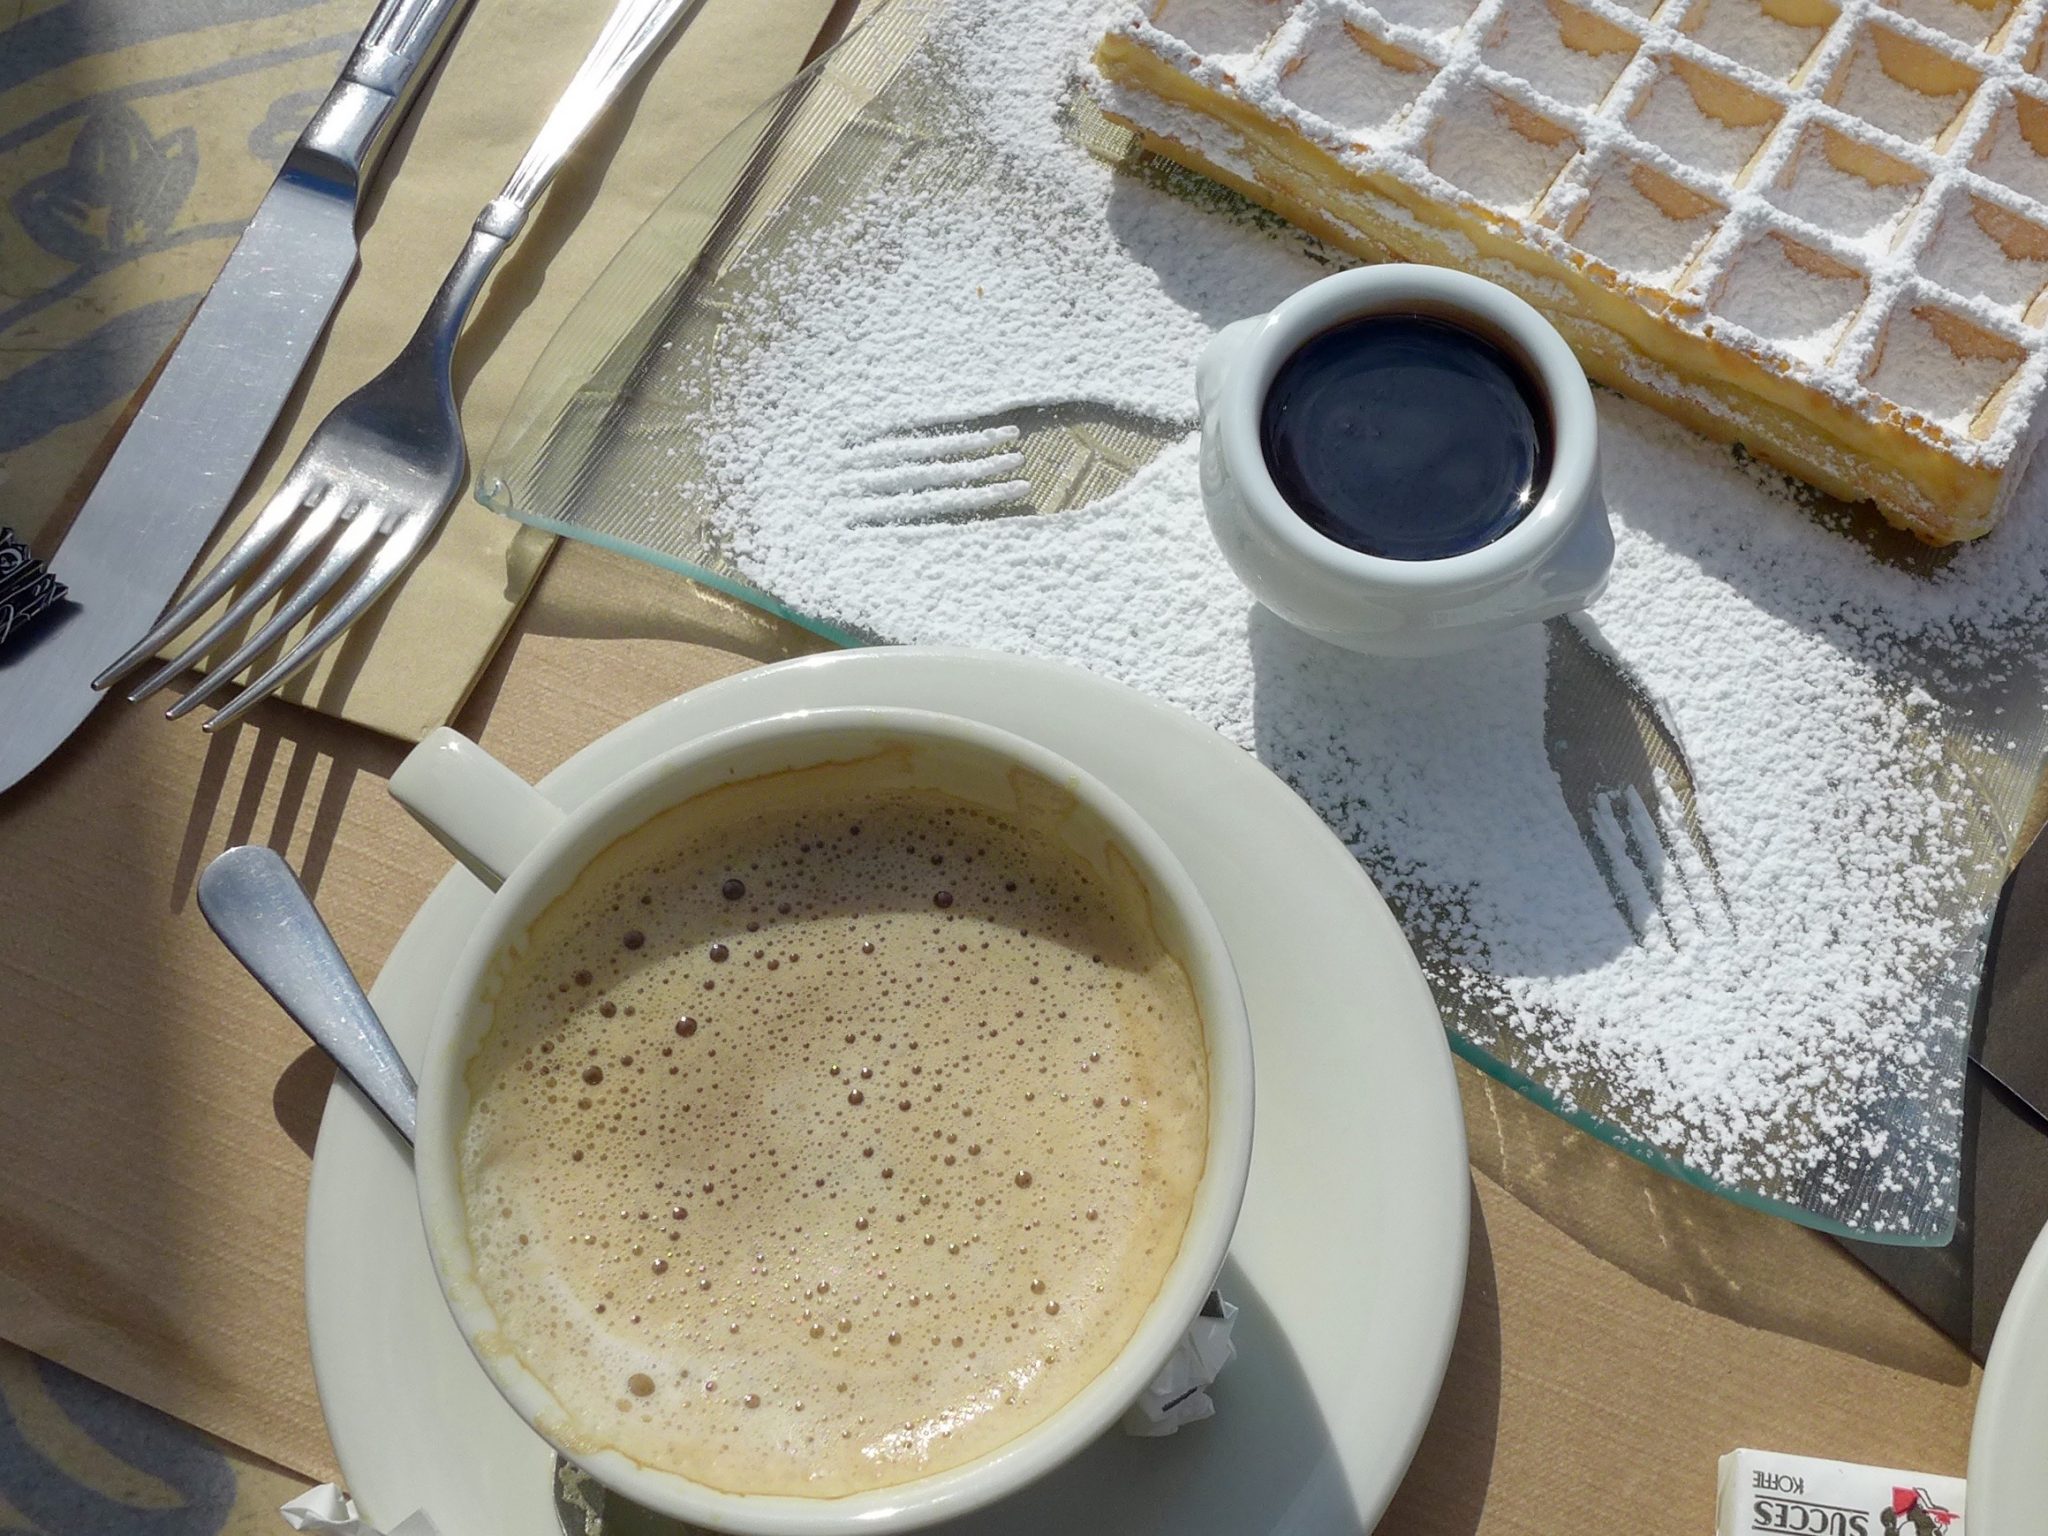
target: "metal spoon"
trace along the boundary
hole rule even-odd
[[[415,1139],[417,1092],[413,1078],[314,906],[283,858],[266,846],[236,846],[219,855],[200,876],[197,888],[198,906],[218,937],[292,1019],[383,1114],[410,1145]]]

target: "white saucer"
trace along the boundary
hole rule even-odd
[[[1968,1463],[1966,1516],[1970,1530],[2015,1535],[2048,1531],[2048,1229],[2036,1241],[2007,1299],[1985,1364],[1973,1425]]]
[[[1238,1359],[1217,1382],[1218,1416],[1161,1441],[1111,1434],[1041,1485],[959,1522],[962,1531],[1296,1532],[1318,1536],[1372,1529],[1407,1467],[1436,1399],[1459,1315],[1468,1236],[1469,1180],[1459,1096],[1437,1010],[1400,930],[1354,860],[1307,806],[1259,763],[1192,718],[1078,669],[984,653],[888,648],[818,656],[744,673],[652,710],[577,754],[542,783],[550,797],[571,805],[659,751],[744,719],[829,704],[890,703],[967,715],[1035,739],[1099,776],[1159,829],[1203,889],[1237,961],[1252,1021],[1257,1062],[1257,1136],[1250,1184],[1221,1289],[1240,1306]],[[472,1358],[444,1307],[425,1252],[407,1148],[352,1089],[338,1084],[322,1122],[309,1195],[307,1299],[315,1380],[339,1461],[365,1516],[387,1527],[424,1508],[445,1536],[558,1536],[551,1451],[505,1404]],[[421,1049],[446,966],[487,899],[483,887],[459,867],[444,878],[402,937],[371,994],[393,1038],[409,1056]]]

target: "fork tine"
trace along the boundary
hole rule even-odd
[[[331,549],[311,575],[233,655],[210,668],[206,678],[166,711],[166,719],[178,719],[198,708],[291,630],[354,566],[371,537],[378,531],[379,521],[370,507],[359,507]]]
[[[169,682],[273,596],[327,535],[347,500],[343,489],[331,485],[296,529],[270,566],[253,582],[201,636],[127,695],[129,702],[138,702]]]
[[[401,525],[376,551],[363,574],[296,645],[205,723],[201,729],[210,732],[235,721],[283,684],[313,659],[365,609],[374,603],[410,562],[443,518],[434,515]]]
[[[872,439],[844,450],[844,461],[850,466],[860,468],[883,468],[893,465],[978,453],[1016,443],[1023,433],[1012,423],[970,430],[946,432],[916,433]]]
[[[1734,911],[1704,848],[1704,829],[1695,830],[1696,818],[1689,820],[1669,776],[1658,770],[1654,775],[1655,800],[1648,803],[1647,811],[1661,838],[1667,866],[1675,871],[1696,928],[1702,935],[1732,933],[1735,929]]]
[[[900,494],[921,490],[974,484],[1017,477],[1025,468],[1025,455],[1012,451],[965,459],[942,459],[863,472],[859,477],[863,490],[871,495],[882,496]]]
[[[1027,480],[1010,480],[987,485],[942,488],[863,498],[847,503],[843,520],[848,529],[971,520],[997,515],[1003,509],[1021,503],[1027,512],[1032,488]]]
[[[1591,809],[1591,819],[1599,845],[1595,856],[1612,898],[1637,939],[1645,939],[1662,916],[1654,888],[1647,879],[1639,855],[1631,845],[1626,804],[1622,792],[1611,789],[1599,790]]]
[[[1630,851],[1641,879],[1651,893],[1666,932],[1676,947],[1684,947],[1689,939],[1701,931],[1694,898],[1668,829],[1652,804],[1646,801],[1634,782],[1617,791],[1618,813],[1627,832]]]
[[[143,638],[91,681],[94,690],[104,690],[143,661],[152,656],[212,605],[276,538],[292,515],[304,505],[312,488],[312,478],[296,468],[227,553],[177,602]]]

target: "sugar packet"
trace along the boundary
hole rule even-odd
[[[1964,1521],[1965,1482],[1958,1478],[1740,1448],[1719,1460],[1717,1536],[1966,1536]]]

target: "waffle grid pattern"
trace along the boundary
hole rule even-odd
[[[1635,307],[1696,336],[1708,337],[1966,465],[2017,472],[2033,442],[2035,405],[2048,372],[2048,0],[1516,0],[1154,0],[1114,28],[1208,90],[1334,154],[1348,170],[1391,177],[1432,202],[1456,207],[1608,284]]]

